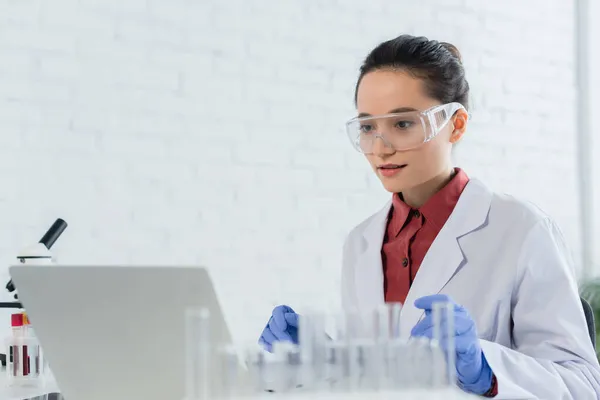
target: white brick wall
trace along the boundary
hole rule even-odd
[[[0,196],[0,261],[8,265],[19,248],[36,240],[56,217],[64,217],[71,225],[55,248],[62,262],[205,264],[212,269],[227,310],[241,339],[255,339],[274,304],[286,302],[300,309],[310,305],[336,305],[341,244],[346,231],[377,209],[388,198],[359,154],[352,150],[343,132],[343,121],[353,116],[353,90],[360,61],[376,43],[401,33],[421,34],[455,43],[463,52],[474,99],[472,130],[457,152],[461,165],[473,176],[479,176],[495,187],[533,200],[558,219],[572,245],[578,242],[578,223],[575,166],[573,2],[565,0],[521,1],[438,0],[426,2],[379,0],[361,1],[170,0],[0,0],[0,175],[4,183]]]
[[[588,50],[590,78],[589,92],[590,100],[590,127],[591,155],[592,171],[590,179],[592,183],[592,197],[593,218],[591,222],[592,240],[592,255],[594,266],[593,273],[600,276],[600,246],[596,244],[600,239],[600,159],[597,154],[600,154],[600,121],[597,117],[597,111],[600,107],[600,27],[597,22],[597,19],[600,14],[600,2],[588,1],[589,15],[588,26],[590,35],[588,43]]]

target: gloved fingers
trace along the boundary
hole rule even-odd
[[[294,312],[284,313],[285,320],[287,324],[289,326],[297,328],[299,323],[299,315]]]
[[[432,327],[428,327],[423,330],[419,331],[416,335],[412,335],[410,336],[417,337],[423,337],[427,338],[431,340],[435,338],[433,336],[434,334],[434,328]],[[447,348],[447,345],[449,337],[447,333],[447,332],[443,331],[443,329],[440,333],[440,337],[435,339],[438,339],[440,343],[439,344],[443,349]],[[457,337],[453,335],[452,336],[452,337],[455,341],[456,342]],[[456,348],[456,343],[455,346]]]
[[[261,339],[262,339],[267,343],[271,345],[276,341],[278,340],[274,333],[273,333],[269,327],[270,326],[266,326],[263,331],[261,335]]]
[[[296,314],[294,310],[290,307],[286,305],[281,305],[274,308],[272,314],[272,318],[274,318],[277,325],[282,331],[286,330],[288,322],[286,320],[286,314]]]
[[[467,355],[473,353],[478,346],[476,341],[479,339],[470,336],[459,335],[457,336],[452,336],[454,343],[453,345],[456,352],[462,354]],[[411,334],[411,337],[424,337],[430,339],[434,339],[434,330],[432,326],[423,330]],[[442,331],[440,337],[436,339],[438,339],[442,348],[446,349],[448,346],[448,340],[449,338],[446,332]]]
[[[452,333],[456,336],[463,335],[467,335],[474,331],[474,323],[469,316],[465,313],[461,311],[457,311],[453,314],[452,325]],[[447,316],[443,316],[439,319],[440,323],[442,334],[447,334],[449,322]],[[431,321],[431,326],[433,326],[436,322],[432,316]]]
[[[290,307],[286,305],[279,305],[273,309],[273,314],[278,313],[284,314],[287,313],[295,313],[295,311]]]
[[[411,337],[424,337],[430,339],[432,339],[433,333],[433,327],[429,326],[430,327],[420,327],[417,325],[411,332]]]
[[[450,338],[446,335],[442,335],[440,339],[440,347],[446,350],[449,348],[450,343],[449,339],[452,340],[452,347],[455,353],[463,358],[468,358],[476,356],[480,349],[477,337],[474,339],[470,337],[460,336],[455,336]]]
[[[474,322],[471,318],[466,311],[460,310],[462,311],[455,311],[453,315],[453,331],[455,335],[463,335],[472,333],[476,336],[476,331],[475,327]],[[431,313],[426,313],[426,315],[415,327],[420,324],[423,327],[433,326],[436,322],[435,319]],[[441,326],[441,330],[445,333],[447,331],[448,319],[447,315],[443,315],[439,318],[439,322]]]
[[[411,337],[416,337],[423,336],[423,333],[428,330],[432,328],[432,325],[429,320],[424,319],[416,324],[411,330]]]
[[[466,312],[455,313],[454,324],[454,331],[457,336],[476,336],[476,333],[474,321],[471,318]]]
[[[411,331],[411,336],[423,336],[422,332],[423,332],[429,329],[433,330],[434,325],[436,321],[435,321],[432,313],[426,313],[425,317],[415,325]],[[443,315],[439,320],[441,334],[447,334],[447,320],[448,320],[447,316]]]
[[[263,347],[266,351],[271,352],[272,352],[272,344],[268,343],[262,336],[259,339],[258,344]]]
[[[448,295],[442,294],[435,294],[421,297],[415,300],[414,305],[417,308],[425,310],[433,310],[433,304],[438,302],[443,303],[450,303],[454,304],[452,300]]]
[[[286,313],[295,313],[295,312],[290,306],[286,305],[283,305],[280,307],[284,308]]]
[[[283,332],[287,331],[287,323],[285,318],[286,310],[286,306],[279,306],[273,310],[271,319],[269,323],[274,334],[276,330]]]
[[[415,328],[411,334],[411,337],[424,337],[430,339],[434,339],[433,335],[434,335],[435,330],[433,326],[422,327]],[[451,335],[454,340],[454,346],[456,350],[460,345],[462,350],[465,345],[469,343],[469,339],[461,336]],[[439,333],[440,337],[436,338],[440,341],[440,346],[443,348],[447,348],[448,341],[449,337],[448,333],[442,328]]]
[[[476,384],[481,373],[481,372],[474,369],[467,369],[467,371],[463,371],[457,367],[456,372],[457,376],[457,380],[464,385],[472,385]]]
[[[455,339],[455,348],[457,353],[464,356],[469,357],[476,357],[480,353],[479,339],[475,337],[469,336],[457,336]]]
[[[275,317],[272,317],[269,322],[268,326],[270,330],[271,333],[279,340],[292,341],[292,339],[285,329],[287,328],[287,324],[284,325],[284,329],[281,329],[279,325],[277,324],[276,319]]]

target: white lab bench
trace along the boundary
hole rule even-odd
[[[436,391],[414,390],[409,390],[405,392],[349,393],[338,394],[330,393],[315,394],[310,396],[290,393],[286,393],[285,399],[296,400],[314,399],[329,400],[339,400],[343,398],[345,400],[385,400],[396,399],[399,395],[403,398],[417,400],[430,400],[434,399],[453,400],[466,400],[478,398],[476,396],[470,395],[454,388],[447,388]],[[4,368],[0,368],[0,400],[25,400],[40,396],[42,400],[44,395],[60,392],[55,382],[48,382],[44,387],[36,388],[12,388],[7,386],[7,375]],[[277,400],[280,396],[273,394],[267,394],[266,398],[271,398]],[[258,400],[265,399],[265,395],[254,397]],[[244,397],[244,399],[252,399],[252,397]]]
[[[56,392],[59,392],[58,387],[54,381],[47,382],[44,386],[40,387],[20,388],[22,387],[9,387],[7,384],[7,373],[4,367],[0,367],[0,399],[5,400],[21,400]]]

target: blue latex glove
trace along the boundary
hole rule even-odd
[[[298,323],[299,315],[295,313],[291,307],[284,305],[275,307],[270,318],[259,339],[259,344],[264,347],[267,351],[272,352],[272,346],[275,341],[288,341],[298,345]]]
[[[480,346],[475,323],[463,307],[455,303],[447,295],[437,294],[419,298],[415,302],[415,307],[425,310],[425,317],[412,328],[411,336],[433,338],[433,320],[432,309],[435,302],[453,303],[454,315],[454,340],[456,355],[456,372],[459,386],[466,392],[481,395],[489,391],[492,385],[493,373],[487,362]],[[447,331],[446,326],[447,318],[443,317],[441,322],[442,342],[442,348],[446,349],[444,337]]]

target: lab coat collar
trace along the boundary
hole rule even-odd
[[[402,310],[401,319],[401,334],[405,336],[410,335],[410,331],[423,315],[423,311],[414,307],[414,302],[417,298],[427,295],[439,293],[464,263],[464,256],[460,244],[460,238],[478,229],[486,223],[493,193],[482,183],[476,179],[471,179],[461,195],[455,208],[447,221],[432,244],[421,265],[409,292]],[[384,303],[384,282],[381,258],[381,249],[391,204],[390,200],[381,211],[374,215],[363,231],[363,237],[367,244],[363,253],[358,257],[356,265],[356,284],[359,304],[362,311],[367,312]]]

